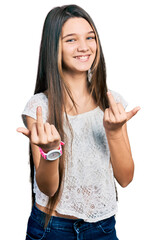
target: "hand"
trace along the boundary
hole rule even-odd
[[[32,125],[31,131],[26,128],[21,127],[16,130],[21,133],[22,133],[30,139],[30,142],[38,146],[43,149],[43,151],[47,152],[51,150],[56,149],[58,148],[61,140],[60,136],[54,125],[50,125],[50,124],[46,122],[44,125],[43,121],[42,112],[42,108],[40,107],[38,107],[36,113],[37,118],[36,122]]]
[[[109,132],[116,132],[121,129],[123,125],[135,115],[140,109],[140,107],[136,107],[129,112],[125,112],[125,110],[121,103],[116,103],[114,99],[114,98],[110,92],[107,92],[109,104],[109,108],[105,109],[103,121],[103,125],[104,125],[106,131]]]

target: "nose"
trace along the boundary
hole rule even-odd
[[[87,52],[89,49],[87,42],[83,39],[79,41],[78,46],[77,48],[78,52]]]

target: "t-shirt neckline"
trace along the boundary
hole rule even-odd
[[[68,118],[74,118],[83,116],[88,115],[93,113],[99,109],[99,106],[97,106],[97,107],[89,111],[82,113],[74,115],[71,115],[67,114]]]

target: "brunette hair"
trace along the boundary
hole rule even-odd
[[[48,105],[49,115],[47,121],[55,126],[59,133],[61,137],[62,141],[64,141],[65,137],[63,126],[63,111],[66,115],[65,103],[64,98],[66,92],[69,96],[75,107],[76,107],[75,103],[72,97],[70,90],[64,80],[62,69],[62,61],[60,41],[62,28],[64,24],[68,19],[77,17],[86,19],[93,29],[96,37],[97,47],[97,51],[95,59],[91,67],[92,77],[91,81],[92,82],[88,83],[89,90],[93,97],[97,105],[101,107],[104,111],[108,106],[107,92],[106,75],[106,69],[105,62],[98,34],[95,26],[93,21],[86,11],[80,7],[76,5],[64,5],[66,6],[57,7],[53,8],[48,14],[46,18],[44,23],[41,42],[39,59],[37,77],[35,89],[34,94],[46,91],[48,99]],[[48,206],[50,210],[49,214],[53,209],[56,202],[59,198],[61,186],[64,174],[64,169],[65,155],[64,153],[60,159],[59,166],[59,176],[60,180],[58,189],[54,196],[49,199]],[[31,183],[32,181],[32,194],[33,204],[35,200],[33,192],[34,170],[34,167],[31,149],[30,147]]]

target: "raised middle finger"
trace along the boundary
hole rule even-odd
[[[119,110],[116,102],[113,96],[112,96],[111,92],[107,92],[108,99],[109,103],[109,106],[112,111],[114,115],[118,115],[119,114]]]
[[[37,107],[36,114],[37,120],[36,125],[37,123],[37,130],[39,137],[43,137],[44,131],[44,127],[42,113],[42,109],[39,105],[39,107]]]

